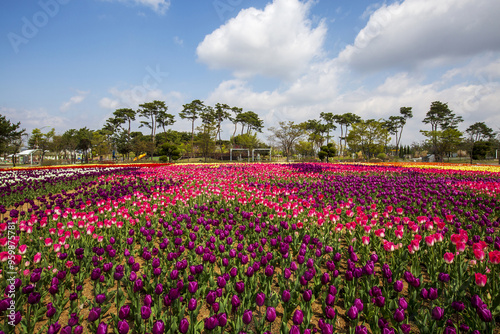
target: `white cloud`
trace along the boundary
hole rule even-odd
[[[241,78],[253,76],[257,74],[285,79],[292,78],[302,73],[313,59],[322,55],[322,47],[326,32],[326,25],[321,21],[317,27],[313,27],[311,21],[307,17],[312,1],[304,2],[297,0],[275,0],[262,10],[254,8],[244,9],[235,17],[206,37],[197,47],[197,54],[200,61],[209,65],[210,68],[217,69],[225,68],[231,70],[236,76]]]
[[[142,86],[136,86],[132,88],[121,90],[115,87],[111,88],[109,92],[113,97],[104,97],[99,102],[100,106],[106,109],[129,108],[137,108],[139,104],[156,100],[166,101],[168,106],[169,101],[176,103],[182,98],[182,94],[178,92],[173,92],[165,93],[159,89],[154,89],[150,90],[146,89]]]
[[[30,134],[33,129],[38,128],[46,127],[42,131],[47,131],[52,128],[59,129],[63,128],[67,128],[71,121],[67,118],[53,115],[48,112],[42,108],[33,110],[2,107],[0,107],[0,114],[4,115],[8,119],[13,123],[21,122],[21,128],[25,128],[27,133]]]
[[[71,107],[84,101],[88,94],[89,94],[88,90],[87,92],[83,91],[77,91],[78,94],[70,98],[69,101],[63,103],[60,108],[60,111],[64,112],[68,111]]]
[[[157,13],[162,15],[166,13],[166,12],[169,8],[171,3],[170,0],[104,0],[107,1],[112,1],[124,3],[129,4],[140,5],[144,6],[149,7],[155,11]]]
[[[500,28],[500,21],[497,16],[500,11],[500,2],[496,0],[483,0],[479,1],[471,0],[408,0],[390,5],[384,5],[372,14],[367,24],[358,34],[353,45],[349,45],[341,52],[339,59],[357,69],[364,70],[376,70],[395,66],[404,67],[412,67],[422,65],[438,65],[447,64],[451,60],[455,60],[489,51],[495,51],[500,50],[500,34],[496,33]]]

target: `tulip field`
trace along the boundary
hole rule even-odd
[[[475,333],[500,333],[500,168],[430,164],[344,164],[307,163],[303,164],[264,164],[120,165],[0,170],[0,298],[0,333],[154,333]]]

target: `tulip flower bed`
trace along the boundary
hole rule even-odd
[[[500,299],[499,173],[491,171],[463,171],[415,167],[325,164],[180,165],[72,171],[70,176],[35,177],[39,190],[22,191],[32,183],[23,181],[27,177],[12,170],[0,177],[11,191],[9,201],[20,190],[20,195],[3,207],[5,212],[0,227],[1,264],[0,333],[338,333],[499,333]]]

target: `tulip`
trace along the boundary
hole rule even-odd
[[[441,320],[444,314],[444,310],[438,306],[437,306],[432,309],[431,314],[432,318],[436,320]]]
[[[394,314],[393,318],[398,322],[402,322],[405,318],[404,310],[400,308],[398,308],[394,313]]]
[[[475,273],[475,283],[480,287],[484,287],[486,285],[487,281],[487,276],[480,273]]]
[[[151,317],[151,311],[152,313],[151,307],[147,306],[142,306],[140,311],[141,315],[141,318],[145,320],[149,319],[150,315]]]
[[[266,311],[266,320],[269,322],[274,322],[274,321],[276,318],[276,311],[274,307],[268,307]]]
[[[303,299],[305,302],[309,302],[312,298],[312,290],[305,290],[302,295]]]
[[[102,322],[98,325],[97,329],[96,334],[107,334],[108,332],[108,325],[103,322]]]
[[[124,320],[129,316],[130,312],[130,307],[129,305],[125,305],[121,307],[118,314],[119,318],[119,319]]]
[[[303,311],[299,309],[297,309],[294,313],[292,317],[292,320],[294,324],[298,326],[302,324],[304,316]]]
[[[127,321],[125,320],[119,320],[117,324],[117,329],[119,334],[127,334],[129,331],[129,325]]]
[[[225,313],[221,313],[220,315],[219,313],[217,317],[218,321],[218,326],[222,328],[223,327],[227,324],[227,314]]]
[[[178,328],[180,333],[184,334],[188,332],[189,327],[189,323],[187,319],[186,318],[182,318],[179,324],[179,328]]]
[[[247,309],[243,312],[243,316],[242,319],[244,324],[247,325],[251,323],[252,319],[252,311]]]
[[[101,308],[99,308],[95,307],[89,311],[88,320],[88,321],[93,322],[99,319],[101,312]]]
[[[347,313],[347,314],[349,318],[354,320],[355,319],[358,317],[358,313],[359,313],[358,309],[354,305],[350,307]]]
[[[285,304],[286,303],[290,300],[291,296],[290,292],[288,290],[284,290],[282,294],[282,300]]]
[[[165,330],[165,325],[163,321],[161,320],[157,320],[153,325],[152,330],[152,334],[163,334]],[[179,327],[180,329],[180,324]]]
[[[204,321],[204,325],[205,329],[210,330],[211,330],[215,329],[218,325],[218,320],[216,316],[210,316],[212,317],[205,318]]]
[[[233,295],[232,299],[231,300],[231,304],[233,308],[233,309],[237,309],[240,305],[241,302],[240,301],[239,297],[237,295]]]
[[[56,322],[50,325],[47,332],[49,334],[54,334],[58,333],[61,327],[57,320]]]
[[[260,292],[261,293],[257,293],[256,298],[256,303],[259,307],[260,306],[264,305],[265,301],[265,297],[266,297],[264,293]]]

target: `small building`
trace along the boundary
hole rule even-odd
[[[427,156],[423,157],[422,158],[422,162],[435,162],[435,155],[433,154],[428,154]]]

